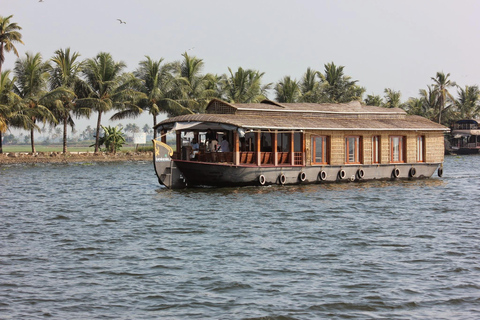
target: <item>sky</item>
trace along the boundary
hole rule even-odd
[[[474,0],[245,0],[238,1],[220,0],[80,0],[0,0],[0,16],[14,15],[11,21],[21,25],[24,45],[16,44],[21,58],[28,52],[35,53],[40,52],[45,60],[51,58],[56,50],[69,47],[81,54],[81,59],[93,58],[100,52],[109,52],[116,61],[124,61],[127,65],[126,71],[134,71],[146,55],[169,62],[181,60],[184,52],[203,60],[205,73],[224,74],[239,67],[264,72],[263,83],[276,83],[286,75],[299,80],[308,68],[323,71],[325,64],[333,62],[338,66],[345,66],[344,73],[366,88],[366,94],[384,95],[384,89],[389,88],[401,92],[403,102],[410,97],[418,97],[418,91],[430,85],[437,72],[450,73],[450,79],[462,86],[480,84],[480,65],[478,56],[480,49],[480,1]],[[125,120],[121,123],[136,123],[141,127],[154,122],[147,113],[138,118]],[[96,126],[96,116],[89,119],[76,119],[76,130],[80,132],[88,125]],[[16,56],[11,52],[7,54],[3,69],[13,69]],[[108,120],[110,113],[101,121],[104,126],[119,124]],[[122,25],[117,19],[127,22]],[[275,98],[272,92],[268,98]]]

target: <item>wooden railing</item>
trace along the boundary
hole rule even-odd
[[[207,162],[220,163],[234,163],[234,152],[210,152],[202,153],[202,152],[197,154],[194,158],[187,159],[193,161]],[[240,164],[246,164],[257,165],[257,152],[240,152]],[[274,158],[275,154],[272,152],[260,152],[260,165],[274,165]],[[277,152],[277,159],[278,165],[291,165],[291,152]],[[293,152],[294,160],[294,165],[303,165],[303,152]],[[174,159],[181,159],[182,155],[175,151],[172,157]]]
[[[294,155],[294,165],[303,165],[303,153],[301,152],[295,152]]]

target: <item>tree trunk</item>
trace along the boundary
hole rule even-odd
[[[0,154],[3,154],[3,138],[1,130],[0,133]]]
[[[102,111],[99,111],[97,123],[96,131],[95,148],[94,153],[98,153],[99,149],[99,138],[101,122]]]
[[[153,115],[153,125],[154,129],[157,123],[157,116],[155,115]],[[153,139],[156,139],[157,137],[157,133],[155,129],[154,130],[153,135]]]
[[[31,138],[31,143],[32,153],[35,153],[36,152],[35,148],[34,137],[34,128],[31,128],[30,136]]]
[[[64,118],[63,131],[63,153],[66,154],[67,150],[67,137],[68,121],[68,117],[66,117]]]
[[[4,42],[0,42],[0,57],[4,57]],[[0,60],[0,82],[1,80],[1,73],[2,69],[3,61]]]

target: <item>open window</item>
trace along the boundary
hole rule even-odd
[[[360,164],[361,162],[361,137],[359,136],[349,136],[345,138],[345,163],[348,164]]]
[[[391,162],[394,163],[401,163],[405,162],[405,138],[402,136],[391,136],[390,138]]]

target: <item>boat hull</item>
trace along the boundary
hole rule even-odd
[[[185,184],[180,187],[199,187],[203,186],[226,187],[279,184],[280,185],[339,182],[377,180],[430,178],[441,165],[440,163],[399,164],[379,165],[330,166],[314,166],[310,167],[292,166],[237,166],[229,164],[208,163],[177,160],[173,160],[176,169],[181,173],[179,177],[180,182],[171,184],[169,188],[176,188],[175,185]],[[442,175],[441,169],[437,174]]]
[[[450,148],[448,151],[452,154],[466,155],[471,154],[479,154],[480,152],[480,148],[472,148],[463,147],[459,148]]]

